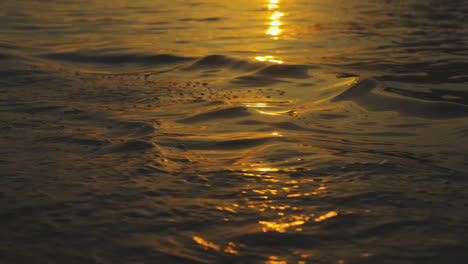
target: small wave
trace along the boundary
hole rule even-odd
[[[179,120],[177,121],[180,123],[192,123],[210,121],[214,119],[227,119],[234,118],[243,117],[251,115],[246,107],[230,107],[232,108],[227,108],[223,109],[215,110],[209,112],[198,114]]]
[[[219,21],[224,19],[220,17],[208,17],[206,18],[185,18],[178,20],[181,21],[185,22],[189,21],[206,22],[214,22]]]
[[[241,59],[238,59],[226,56],[220,55],[210,55],[201,58],[191,65],[183,69],[186,70],[199,70],[215,68],[223,68],[241,70],[246,71],[250,71],[258,69],[265,66],[265,64],[261,62],[250,61]]]
[[[0,53],[0,60],[9,59],[13,57],[12,55],[8,54],[4,54]]]
[[[333,101],[339,101],[348,100],[362,96],[369,93],[371,90],[375,89],[378,85],[378,83],[374,80],[362,80],[344,92],[340,94],[333,99]]]
[[[389,93],[374,92],[381,84],[374,80],[366,79],[359,82],[344,92],[335,97],[332,101],[336,102],[343,101],[353,101],[359,105],[371,111],[392,111],[400,113],[402,115],[415,116],[424,118],[435,119],[456,118],[468,116],[468,106],[458,103],[450,102],[449,99],[437,101],[428,99],[435,99],[435,96],[430,97],[426,96],[416,95],[417,93],[405,90],[389,88],[382,90]],[[409,97],[394,96],[390,93],[402,95],[413,95]]]
[[[378,236],[383,236],[389,233],[393,233],[400,232],[410,229],[420,228],[422,226],[427,226],[429,222],[425,221],[405,220],[407,221],[401,220],[403,221],[398,221],[381,224],[364,230],[357,234],[356,237],[361,238],[373,237]]]
[[[86,138],[71,136],[52,136],[54,137],[49,137],[39,140],[42,142],[52,143],[67,144],[87,145],[92,146],[101,146],[109,144],[109,140],[102,140],[90,138]]]
[[[168,54],[150,55],[123,54],[117,55],[95,55],[82,52],[67,52],[63,53],[59,53],[47,54],[41,56],[44,58],[62,61],[72,62],[89,63],[112,64],[120,64],[135,63],[151,65],[168,64],[178,63],[185,62],[193,60],[193,58],[183,57]]]
[[[49,73],[47,71],[35,70],[12,70],[8,69],[10,70],[0,70],[0,76],[3,77],[22,77],[25,79],[32,76],[33,75],[45,75]]]
[[[431,91],[420,92],[407,90],[399,88],[393,87],[386,87],[384,90],[387,92],[393,93],[413,98],[422,99],[430,101],[434,101],[449,102],[461,104],[468,105],[468,92],[464,91],[440,90],[442,89],[431,89]]]
[[[181,149],[200,150],[236,150],[254,148],[254,147],[264,145],[274,141],[278,141],[283,140],[273,137],[263,137],[259,138],[247,138],[243,139],[223,140],[205,140],[191,139],[183,140],[179,139],[176,143],[171,140],[165,141],[167,142],[162,141],[158,142],[158,145],[168,147],[172,147],[176,146]]]
[[[105,135],[112,137],[125,136],[130,137],[128,136],[137,137],[149,135],[155,132],[157,130],[153,126],[149,124],[144,122],[128,121],[124,121],[108,119],[109,120],[102,120],[107,124],[107,128],[110,131]]]
[[[299,65],[283,64],[279,64],[277,65],[271,65],[257,72],[257,74],[261,75],[278,77],[287,78],[293,78],[300,79],[309,78],[308,70],[312,68],[317,69],[320,67],[314,66]]]
[[[20,109],[16,110],[19,112],[23,112],[33,114],[47,112],[51,112],[63,109],[63,107],[61,106],[40,106],[38,107],[32,107],[25,109]]]
[[[23,30],[26,31],[44,30],[48,29],[46,28],[48,27],[36,26],[30,25],[28,26],[18,26],[12,27],[13,29],[23,31]]]
[[[288,246],[296,248],[318,247],[322,244],[325,239],[330,239],[330,238],[320,234],[315,235],[296,233],[265,232],[258,232],[256,233],[250,233],[238,235],[233,238],[233,239],[242,243],[248,244],[250,246],[257,247],[262,246],[279,248],[283,247]]]
[[[121,153],[136,152],[140,153],[154,148],[155,147],[152,143],[144,141],[136,140],[132,140],[134,141],[130,141],[119,144],[111,147],[107,150],[111,153]]]
[[[241,76],[231,80],[232,85],[233,84],[245,86],[253,86],[257,87],[268,86],[280,83],[290,83],[287,81],[269,77],[265,77],[256,75],[249,75],[247,76]]]
[[[278,65],[268,65],[264,67],[258,69],[251,74],[237,77],[231,80],[231,83],[238,85],[247,86],[254,86],[258,87],[267,86],[283,83],[291,83],[291,80],[284,80],[287,79],[306,79],[311,77],[308,72],[311,68],[319,68],[314,66],[284,64]]]
[[[20,47],[17,43],[9,41],[1,40],[0,41],[0,48],[14,50],[19,49]]]

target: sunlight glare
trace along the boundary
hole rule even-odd
[[[275,12],[271,15],[270,20],[277,20],[284,16],[284,13],[276,11],[277,12]]]
[[[269,27],[266,32],[267,35],[273,36],[277,36],[281,34],[283,30],[279,27],[283,24],[282,23],[279,19],[284,16],[284,13],[277,11],[278,8],[279,10],[279,0],[269,0],[268,9],[274,11],[269,18],[270,22],[269,23]],[[277,37],[273,38],[277,40]]]
[[[281,35],[279,34],[283,31],[278,27],[271,27],[267,30],[267,34],[270,35],[274,36]]]
[[[283,61],[276,59],[272,56],[257,56],[255,59],[259,61],[265,61],[281,64],[283,63]]]

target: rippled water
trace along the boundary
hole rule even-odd
[[[266,263],[465,263],[467,258],[468,82],[468,6],[465,1],[372,1],[258,0],[218,1],[210,0],[134,1],[32,1],[0,2],[0,180],[1,263]]]

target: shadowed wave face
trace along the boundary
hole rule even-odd
[[[468,148],[467,33],[465,27],[468,11],[466,1],[320,1],[316,0],[162,1],[36,1],[0,2],[0,234],[0,263],[319,263],[465,263],[467,258],[467,203]]]

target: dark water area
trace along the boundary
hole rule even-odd
[[[464,1],[366,1],[268,0],[240,1],[188,0],[43,1],[22,0],[0,4],[0,263],[262,263],[266,264],[345,263],[402,263],[466,263],[468,258],[468,49],[468,4]]]

